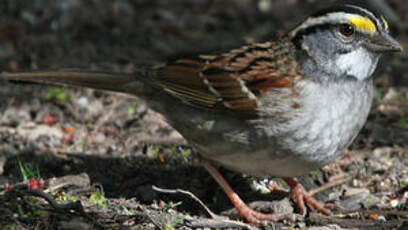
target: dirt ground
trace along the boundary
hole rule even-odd
[[[166,229],[255,228],[240,221],[231,204],[221,189],[200,165],[196,154],[178,134],[162,120],[160,115],[148,109],[141,100],[121,94],[84,89],[0,81],[0,229]],[[218,0],[201,1],[197,0],[98,0],[2,0],[0,4],[0,71],[16,71],[70,67],[130,71],[136,65],[156,65],[181,54],[207,52],[232,48],[252,41],[265,41],[285,32],[309,14],[336,1]],[[317,214],[311,209],[303,221],[295,223],[277,223],[262,229],[408,229],[408,57],[406,53],[384,57],[376,70],[376,95],[369,119],[363,130],[344,157],[333,164],[298,179],[319,199],[342,207],[333,216],[327,217]],[[256,179],[223,169],[222,173],[245,201],[265,212],[296,212],[296,205],[288,199],[287,186],[279,179]],[[389,20],[393,33],[404,47],[408,50],[408,4],[402,0],[374,0],[365,2],[382,12]],[[216,214],[229,216],[232,221],[211,217],[199,200]],[[197,199],[185,192],[191,192]]]

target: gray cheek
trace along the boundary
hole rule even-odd
[[[349,43],[342,41],[330,31],[319,31],[314,34],[303,37],[302,46],[303,52],[298,58],[302,64],[301,71],[302,74],[309,77],[324,81],[329,78],[340,79],[346,76],[352,76],[359,80],[370,78],[376,67],[380,55],[368,51],[362,44],[365,40],[357,39]]]

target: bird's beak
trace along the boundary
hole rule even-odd
[[[395,52],[402,52],[403,48],[398,41],[397,41],[388,34],[386,33],[383,33],[375,35],[368,40],[366,44],[368,49],[374,52],[382,53]]]

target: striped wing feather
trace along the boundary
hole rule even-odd
[[[249,45],[229,52],[216,55],[202,55],[191,59],[187,58],[178,60],[166,66],[161,69],[160,76],[158,83],[163,89],[175,97],[190,105],[210,109],[224,109],[238,111],[248,113],[254,112],[260,104],[259,99],[266,90],[273,88],[291,87],[295,79],[298,75],[296,63],[290,50],[291,42],[280,42],[279,46],[271,42]]]

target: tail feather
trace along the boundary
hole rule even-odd
[[[119,73],[98,71],[82,70],[56,70],[54,71],[21,72],[16,73],[8,72],[4,72],[0,73],[0,78],[11,80],[34,82],[42,82],[54,84],[59,84],[77,86],[120,92],[138,95],[140,96],[144,84],[143,76],[140,76],[136,73],[128,74],[130,73]]]

